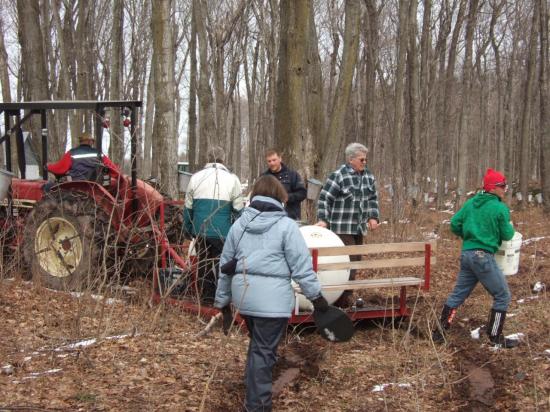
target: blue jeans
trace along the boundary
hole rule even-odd
[[[468,250],[462,251],[460,261],[460,269],[455,286],[446,303],[450,308],[456,308],[463,303],[473,290],[479,281],[493,297],[493,309],[499,311],[507,311],[511,299],[511,295],[505,278],[501,270],[497,265],[493,254],[486,251],[477,249],[478,250]]]

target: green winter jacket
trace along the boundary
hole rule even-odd
[[[497,196],[493,194],[485,192],[480,192],[466,202],[463,206],[451,219],[451,231],[463,239],[463,243],[462,250],[482,249],[494,254],[498,249],[503,240],[511,240],[515,232],[513,227],[510,222],[510,214],[507,205]]]

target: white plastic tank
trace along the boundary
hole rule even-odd
[[[520,251],[522,240],[522,235],[516,231],[513,237],[510,241],[503,241],[499,249],[495,255],[495,259],[497,264],[502,271],[504,275],[516,275],[519,269]]]
[[[342,240],[333,232],[319,226],[310,225],[299,227],[308,248],[345,246]],[[349,280],[349,270],[343,269],[341,270],[325,271],[319,272],[318,277],[321,285],[334,284]],[[317,263],[330,263],[351,262],[348,255],[340,256],[320,256]],[[336,302],[338,298],[342,295],[343,291],[335,291],[333,292],[323,292],[323,295],[327,300],[329,304]],[[302,310],[312,310],[312,305],[301,293],[298,297],[299,308]]]

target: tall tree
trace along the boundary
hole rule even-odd
[[[520,144],[520,191],[522,196],[520,204],[524,205],[527,201],[530,166],[530,152],[531,130],[530,124],[531,120],[535,79],[536,75],[536,55],[538,40],[538,22],[539,16],[537,7],[533,7],[532,22],[529,39],[526,76],[524,85],[523,106],[521,121],[521,126],[519,138]]]
[[[546,214],[550,214],[550,96],[548,68],[549,62],[548,49],[549,45],[548,36],[548,29],[549,20],[547,0],[538,0],[537,7],[540,18],[540,54],[539,71],[540,113],[541,124],[539,135],[541,151],[541,170],[542,192],[544,203],[543,209]]]
[[[281,0],[280,5],[280,15],[281,21],[280,26],[279,67],[277,81],[277,91],[275,121],[275,132],[276,140],[282,148],[283,156],[288,164],[299,169],[303,174],[305,155],[303,149],[311,138],[307,123],[307,113],[305,109],[304,93],[306,84],[308,39],[310,34],[309,24],[310,20],[309,9],[311,5],[309,0]]]
[[[21,69],[24,77],[20,80],[23,85],[24,98],[28,101],[39,100],[46,100],[49,98],[48,81],[48,70],[46,64],[43,38],[40,28],[40,12],[38,0],[17,0],[17,9],[19,25],[18,37],[21,48]],[[36,155],[40,157],[41,151],[40,134],[40,122],[33,119],[31,144]]]
[[[124,65],[123,40],[124,12],[124,0],[113,0],[112,7],[112,32],[111,45],[110,68],[110,77],[109,100],[122,100],[122,82]],[[120,120],[121,113],[112,113],[113,120],[110,127],[110,136],[109,157],[116,163],[122,165],[124,160],[124,133],[122,123]]]
[[[324,149],[321,166],[321,172],[324,174],[335,167],[338,157],[341,153],[343,137],[342,132],[345,118],[348,108],[355,69],[357,64],[359,40],[360,4],[358,0],[347,0],[345,4],[345,17],[344,40],[342,56],[342,63],[340,71],[329,123],[327,133],[323,147]]]
[[[469,5],[465,38],[465,52],[463,72],[462,93],[463,91],[462,104],[460,114],[460,125],[458,145],[458,174],[457,183],[458,187],[457,192],[458,196],[457,201],[457,208],[461,207],[466,198],[466,194],[468,171],[470,166],[471,142],[470,134],[471,124],[471,93],[473,69],[472,64],[472,52],[474,31],[477,19],[478,7],[478,0],[470,0]]]
[[[172,28],[170,24],[170,19],[172,8],[172,0],[152,0],[152,20],[151,25],[153,36],[153,52],[155,103],[155,116],[153,130],[158,142],[158,152],[155,144],[153,148],[153,155],[157,154],[160,173],[160,186],[168,194],[175,197],[177,193],[177,142],[175,130],[174,83],[174,50]]]

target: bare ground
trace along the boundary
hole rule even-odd
[[[515,225],[526,239],[547,236],[522,246],[520,272],[508,278],[513,298],[505,330],[507,334],[520,332],[525,335],[521,346],[511,350],[491,350],[483,337],[479,340],[471,339],[470,332],[486,323],[492,300],[480,285],[460,310],[446,345],[434,345],[429,338],[429,327],[453,285],[457,270],[460,244],[450,233],[446,222],[451,214],[432,211],[416,212],[402,228],[394,228],[402,240],[421,240],[435,231],[439,237],[431,291],[409,298],[414,310],[412,319],[401,322],[367,322],[358,324],[354,338],[349,343],[333,344],[323,340],[310,328],[289,328],[285,341],[280,346],[280,362],[276,365],[274,411],[410,411],[414,410],[481,411],[495,410],[518,411],[550,410],[550,324],[548,290],[532,293],[532,285],[539,281],[550,287],[550,223],[537,208],[513,214]],[[149,287],[146,282],[136,285],[139,295],[129,298],[117,293],[115,302],[51,291],[29,282],[23,282],[17,277],[0,282],[0,411],[28,410],[83,411],[233,411],[241,409],[244,395],[243,374],[248,342],[246,335],[236,330],[226,338],[217,327],[201,338],[195,337],[206,325],[205,321],[170,307],[148,305]],[[368,239],[370,243],[388,241],[390,228],[384,228]]]

